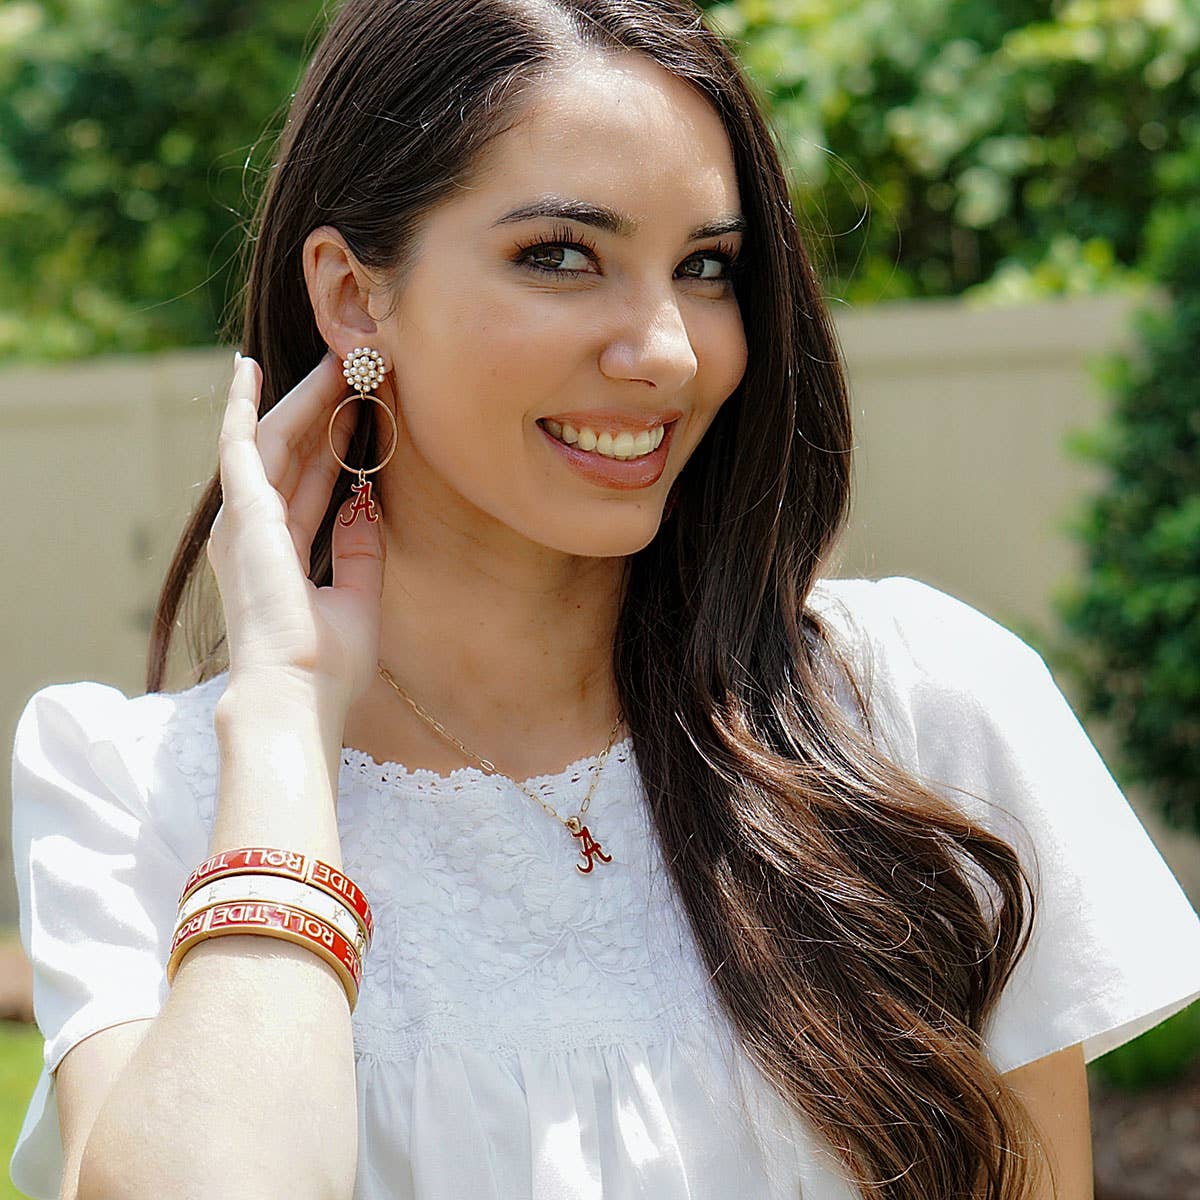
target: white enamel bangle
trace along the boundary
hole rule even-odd
[[[214,904],[245,900],[287,904],[322,920],[337,929],[364,959],[370,945],[354,912],[339,900],[322,889],[300,881],[267,874],[256,874],[251,872],[217,879],[193,892],[180,908],[175,927],[177,931],[195,913]]]

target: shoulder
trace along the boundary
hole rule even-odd
[[[165,693],[153,693],[130,697],[113,685],[90,680],[45,685],[30,696],[21,713],[16,728],[16,746],[19,756],[80,750],[99,744],[128,744],[145,738],[149,730],[166,722],[175,707],[175,697]]]
[[[894,667],[899,661],[928,674],[951,678],[976,672],[981,665],[998,662],[1009,664],[1014,660],[1042,662],[1037,652],[1007,626],[956,596],[912,577],[894,576],[878,579],[820,579],[811,591],[811,605],[835,627],[850,649],[866,649],[886,654]]]
[[[1058,711],[1066,704],[1039,653],[1008,627],[960,598],[914,578],[895,576],[881,579],[831,579],[819,581],[810,594],[810,607],[818,614],[835,650],[842,655],[891,754],[910,766],[931,761],[935,746],[968,754],[992,728],[1007,727],[1014,713],[1050,706]]]
[[[194,783],[203,787],[215,770],[215,737],[212,731],[213,708],[224,688],[224,673],[182,691],[129,695],[114,685],[91,680],[46,684],[29,697],[18,719],[13,743],[12,770],[14,809],[18,811],[55,802],[58,808],[87,806],[93,810],[115,804],[141,819],[154,815],[152,809],[169,810],[195,798]]]
[[[32,752],[54,748],[66,751],[106,745],[130,750],[162,738],[175,729],[212,718],[214,705],[223,691],[227,672],[183,690],[129,695],[114,685],[91,680],[47,684],[32,694],[26,702],[16,725],[16,748]]]
[[[54,1070],[72,1047],[101,1029],[157,1014],[166,998],[165,966],[178,912],[178,896],[191,869],[206,858],[211,828],[202,793],[185,771],[188,755],[212,763],[206,731],[224,680],[218,677],[185,690],[131,696],[113,685],[90,680],[48,684],[29,697],[19,718],[13,750],[11,848],[20,940],[32,969],[34,1013],[44,1040],[44,1069],[11,1160],[12,1178],[29,1180],[31,1196],[56,1196],[62,1157],[54,1105]]]

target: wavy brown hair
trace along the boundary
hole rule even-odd
[[[1041,1177],[1041,1150],[1029,1115],[985,1055],[981,1030],[1029,939],[1035,894],[1016,852],[877,750],[862,686],[807,597],[844,528],[850,496],[852,436],[847,391],[832,323],[796,224],[784,172],[761,102],[727,45],[686,0],[351,0],[333,14],[295,95],[255,217],[236,342],[262,366],[264,414],[325,354],[303,275],[301,251],[310,230],[335,225],[360,261],[401,283],[423,215],[470,178],[484,145],[518,121],[530,89],[578,52],[640,53],[699,89],[720,115],[730,138],[748,230],[736,287],[748,345],[748,368],[676,481],[677,508],[649,544],[626,560],[626,588],[614,648],[614,672],[657,835],[717,995],[751,1058],[784,1100],[828,1141],[864,1192],[893,1200],[1024,1200]],[[203,547],[222,498],[216,471],[182,534],[159,598],[149,645],[147,691],[161,690],[175,626],[187,633],[194,678],[207,679],[228,665]],[[354,476],[344,473],[312,546],[310,577],[318,587],[331,584],[331,529]],[[364,405],[348,461],[376,461],[376,427]],[[829,663],[847,679],[865,731],[845,715],[831,694]]]

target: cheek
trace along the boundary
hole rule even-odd
[[[436,346],[428,345],[428,360],[446,369],[446,378],[436,389],[445,394],[449,378],[454,380],[453,408],[471,409],[476,419],[494,425],[497,420],[511,421],[514,414],[539,411],[547,394],[554,394],[574,369],[573,347],[582,345],[579,316],[557,296],[546,296],[515,294],[512,287],[480,288],[467,304],[461,304],[440,323]]]
[[[707,377],[704,393],[714,413],[737,387],[743,377],[748,360],[748,348],[740,312],[735,307],[722,319],[714,322],[706,331],[706,352],[702,367]]]
[[[571,346],[579,342],[579,325],[561,303],[538,305],[536,296],[511,296],[511,289],[482,287],[424,315],[419,329],[413,329],[415,350],[401,375],[408,432],[418,453],[468,495],[474,483],[503,476],[526,452],[534,417],[546,409],[548,399],[562,395],[572,370]]]

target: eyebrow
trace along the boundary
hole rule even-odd
[[[593,226],[620,236],[632,236],[638,230],[638,223],[630,217],[605,206],[552,195],[546,195],[515,208],[495,221],[493,227],[543,217],[566,219]],[[747,220],[740,214],[730,214],[705,222],[691,231],[688,240],[692,241],[726,234],[747,232]]]

